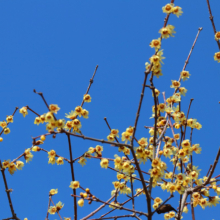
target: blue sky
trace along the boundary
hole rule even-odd
[[[85,1],[32,0],[12,1],[0,1],[0,36],[1,96],[0,121],[5,120],[6,115],[11,115],[16,106],[21,107],[28,105],[40,114],[46,113],[47,109],[40,97],[33,93],[33,89],[43,92],[49,104],[58,104],[61,109],[58,114],[58,118],[64,118],[65,114],[72,110],[81,103],[96,65],[99,67],[90,91],[92,102],[86,103],[84,107],[89,111],[89,119],[82,119],[82,132],[87,136],[99,138],[105,138],[110,133],[103,119],[106,116],[111,127],[116,128],[122,133],[129,125],[133,126],[141,91],[144,75],[145,63],[155,51],[148,46],[151,40],[159,37],[158,31],[162,27],[165,16],[161,8],[169,1],[159,0],[155,1],[107,0]],[[214,53],[218,51],[209,17],[206,1],[174,1],[183,8],[183,15],[179,18],[173,15],[168,23],[174,25],[176,32],[175,37],[163,41],[162,46],[166,58],[163,67],[163,77],[154,80],[156,86],[161,92],[165,90],[167,98],[174,90],[170,88],[171,80],[178,79],[199,27],[203,28],[186,69],[191,73],[191,78],[182,84],[188,89],[187,96],[182,99],[182,109],[187,111],[190,98],[194,98],[190,112],[190,117],[197,118],[203,127],[200,131],[195,131],[193,135],[193,143],[199,143],[202,148],[202,154],[194,156],[194,164],[202,168],[202,176],[206,174],[209,166],[213,162],[219,146],[219,94],[220,66],[213,58]],[[9,188],[15,189],[11,195],[16,214],[21,219],[26,217],[30,220],[44,219],[46,217],[49,189],[58,188],[59,192],[53,199],[56,204],[59,200],[65,204],[60,214],[64,217],[73,217],[73,199],[69,195],[73,192],[69,187],[71,176],[69,164],[66,163],[62,166],[48,164],[47,154],[43,152],[34,153],[33,161],[25,165],[22,171],[18,171],[12,176],[6,172]],[[45,125],[33,125],[35,115],[30,112],[25,118],[20,114],[16,113],[13,124],[10,124],[11,134],[3,136],[4,141],[0,143],[0,159],[14,159],[32,145],[32,137],[45,133]],[[89,187],[94,194],[104,200],[108,199],[113,188],[112,181],[117,181],[114,171],[101,169],[98,160],[87,162],[87,166],[81,167],[78,163],[74,164],[76,178],[84,188]],[[146,90],[137,131],[137,138],[150,137],[144,126],[152,126],[154,122],[150,119],[153,102],[151,91]],[[58,154],[68,158],[68,142],[64,134],[55,138],[47,138],[43,147],[47,150],[54,149]],[[97,143],[72,137],[73,157],[81,156],[90,146],[95,147]],[[0,218],[6,218],[11,216],[2,179],[0,177]],[[196,219],[219,219],[219,213],[216,208],[203,210],[199,207],[195,210]],[[217,30],[220,30],[219,1],[212,1],[211,5]],[[79,209],[79,219],[97,208],[98,204],[92,203]],[[103,157],[111,157],[118,153],[115,148],[104,145]],[[143,198],[139,197],[136,205],[138,210],[144,210],[146,206]],[[161,196],[161,190],[153,189],[153,197],[160,195],[164,200],[167,196],[168,192]],[[178,207],[176,198],[170,201],[173,206]],[[214,176],[220,173],[220,165],[218,165]],[[58,216],[50,216],[50,219],[58,219]],[[156,220],[162,217],[155,215]],[[127,198],[122,196],[121,201]],[[136,187],[142,187],[137,183]]]

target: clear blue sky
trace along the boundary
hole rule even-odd
[[[168,1],[160,0],[154,1],[108,0],[60,1],[56,0],[36,1],[31,0],[7,1],[1,0],[0,5],[0,36],[1,96],[0,121],[4,120],[6,116],[12,114],[16,106],[21,107],[28,105],[40,114],[46,113],[47,109],[39,96],[33,93],[33,89],[43,92],[49,104],[58,104],[61,109],[57,117],[61,118],[80,104],[96,65],[100,65],[90,92],[93,101],[84,105],[89,112],[89,120],[82,119],[82,131],[85,135],[104,139],[110,133],[103,119],[106,116],[111,126],[120,130],[120,135],[129,125],[133,126],[141,91],[144,75],[145,63],[155,51],[148,46],[151,40],[159,37],[158,31],[162,27],[165,16],[161,9]],[[166,91],[167,98],[174,90],[169,88],[171,84],[171,80],[178,79],[199,27],[203,27],[187,68],[191,75],[190,79],[183,84],[188,90],[187,96],[182,101],[183,110],[187,111],[190,98],[194,98],[189,117],[197,118],[202,125],[202,129],[194,132],[193,143],[199,143],[202,148],[202,154],[195,157],[194,164],[199,166],[202,170],[202,176],[206,174],[208,166],[213,163],[219,144],[220,87],[220,65],[213,58],[214,53],[218,51],[208,13],[206,1],[174,1],[183,8],[183,15],[179,18],[173,15],[168,23],[174,25],[176,32],[175,37],[163,41],[162,46],[166,58],[163,67],[163,76],[155,81],[155,85],[161,92]],[[73,199],[69,195],[73,192],[69,187],[71,179],[70,166],[66,163],[62,166],[48,164],[47,153],[37,151],[34,155],[33,161],[25,165],[22,171],[18,171],[12,176],[6,171],[9,188],[15,189],[11,195],[15,211],[20,219],[36,220],[45,219],[47,210],[49,189],[58,188],[59,192],[53,199],[56,204],[59,200],[65,204],[60,214],[64,217],[73,217]],[[32,145],[32,137],[45,133],[44,125],[33,125],[35,115],[30,112],[24,119],[21,114],[17,113],[14,118],[14,123],[10,124],[11,134],[3,136],[4,140],[0,145],[0,159],[14,159]],[[104,200],[110,197],[110,192],[113,188],[112,181],[117,180],[114,171],[101,169],[98,160],[87,162],[87,166],[81,167],[78,163],[74,164],[76,178],[84,188],[89,187],[94,194]],[[150,126],[155,122],[149,119],[153,102],[150,90],[146,92],[137,131],[137,138],[150,137],[144,125]],[[43,146],[46,150],[54,149],[60,155],[68,157],[68,146],[66,135],[59,135],[56,139],[48,138]],[[72,138],[73,152],[74,157],[80,156],[91,146],[95,147],[97,143],[76,138]],[[0,176],[0,220],[11,216],[2,178]],[[196,219],[217,220],[219,216],[219,207],[204,210],[199,207],[195,210]],[[220,1],[212,0],[211,5],[217,30],[220,30],[220,17],[219,13]],[[99,205],[94,203],[77,209],[81,218],[99,206]],[[104,144],[103,157],[110,157],[119,152]],[[136,205],[138,210],[144,210],[146,205],[143,199],[139,197]],[[153,190],[153,197],[161,196],[161,190]],[[177,208],[177,199],[172,199],[171,204]],[[215,175],[219,174],[220,168],[220,163],[216,171]],[[59,216],[50,216],[50,219],[59,219]],[[155,219],[163,219],[163,216],[155,216]],[[169,195],[165,193],[161,198],[165,198]],[[192,219],[189,214],[185,219]],[[121,202],[126,198],[122,197]]]

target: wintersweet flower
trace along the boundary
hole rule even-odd
[[[181,16],[183,12],[181,7],[177,6],[173,7],[172,13],[175,14],[179,19],[179,16]]]
[[[115,137],[111,134],[107,136],[108,141],[113,142],[115,139]]]
[[[78,106],[75,108],[75,112],[74,110],[75,115],[76,115],[80,117],[81,117],[82,110],[83,110],[81,106]]]
[[[111,129],[111,135],[113,135],[115,137],[119,137],[119,130],[117,129]]]
[[[75,127],[79,129],[82,127],[81,123],[78,119],[74,119],[72,122],[73,126],[73,129]]]
[[[101,160],[100,164],[102,168],[106,168],[107,169],[109,164],[109,160],[105,158],[101,159]]]
[[[178,89],[176,88],[180,87],[180,82],[179,82],[175,80],[171,80],[172,82],[172,86],[171,84],[170,88],[173,88]]]
[[[217,32],[216,32],[215,36],[215,40],[218,41],[220,40],[220,31],[219,31]]]
[[[58,157],[56,161],[57,165],[63,165],[64,163],[64,158],[62,157]]]
[[[81,113],[81,116],[82,114],[83,118],[86,118],[87,120],[89,113],[86,109],[83,109]]]
[[[170,37],[170,36],[174,37],[174,35],[172,34],[176,33],[174,30],[175,27],[171,25],[167,25],[167,26],[160,29],[159,32],[161,34],[162,38],[165,38],[166,39]]]
[[[48,153],[48,157],[50,158],[51,157],[55,157],[56,156],[56,152],[54,150],[50,150]]]
[[[84,199],[80,199],[79,201],[78,199],[78,204],[81,208],[84,204]]]
[[[156,51],[160,49],[161,45],[161,39],[159,38],[157,39],[153,39],[150,44],[151,49],[152,48],[155,48]]]
[[[162,9],[164,13],[169,14],[173,12],[173,8],[174,4],[172,3],[168,3],[170,4],[166,4],[163,8],[162,6]]]
[[[6,160],[5,159],[2,163],[3,168],[5,169],[9,166],[10,162],[10,159]]]
[[[3,140],[2,136],[1,138],[0,136],[0,142],[4,141]]]
[[[80,187],[80,185],[79,181],[71,181],[70,186],[69,187],[73,189],[76,189]]]
[[[86,161],[87,161],[85,157],[80,157],[79,161],[78,162],[79,164],[83,166],[86,165]]]
[[[181,74],[181,79],[184,81],[188,79],[189,79],[189,78],[191,74],[189,74],[189,71],[184,71],[186,70],[183,71],[179,74]]]
[[[20,112],[23,116],[24,117],[28,114],[27,107],[23,107],[19,110],[19,114]]]
[[[69,217],[64,217],[64,220],[71,220],[71,218]]]
[[[48,163],[49,164],[53,164],[51,165],[55,164],[56,160],[55,157],[50,157]]]
[[[52,105],[49,105],[49,108],[50,112],[58,114],[56,113],[61,109],[57,106],[59,105],[54,104],[50,104]]]
[[[35,124],[39,125],[41,122],[41,121],[40,117],[36,117],[34,123]]]
[[[101,154],[102,150],[103,152],[103,147],[99,145],[98,144],[95,148],[95,151],[99,154]]]
[[[220,200],[220,198],[217,196],[213,197],[209,197],[209,201],[208,206],[212,207],[213,206],[217,206],[215,205],[219,204]]]
[[[49,191],[49,195],[52,196],[58,193],[58,189],[52,189]]]
[[[70,111],[69,116],[66,112],[65,114],[66,116],[64,117],[71,119],[71,120],[75,119],[77,115],[75,113],[72,109],[71,112]]]
[[[214,56],[214,60],[218,62],[219,64],[220,60],[220,52],[216,52]]]
[[[154,203],[156,203],[161,204],[163,201],[161,198],[157,197],[154,199]]]
[[[56,207],[57,211],[61,210],[63,208],[64,204],[63,205],[61,201],[59,201],[56,205]]]
[[[122,138],[121,136],[122,141],[125,141],[125,144],[132,139],[130,139],[130,134],[127,132],[123,132],[122,134]]]
[[[148,145],[147,138],[142,137],[139,141],[138,139],[138,144],[142,147],[146,147]]]
[[[26,149],[24,153],[24,157],[26,161],[26,163],[28,163],[32,160],[33,156],[34,155],[30,152],[30,148]]]
[[[187,89],[184,87],[180,87],[179,90],[180,94],[184,96],[186,95]]]
[[[57,211],[56,207],[54,206],[50,206],[50,209],[49,207],[48,211],[50,214],[55,214]]]
[[[34,146],[32,149],[33,152],[37,152],[41,150],[42,149],[38,146]]]
[[[10,174],[14,174],[14,173],[16,170],[16,165],[12,162],[10,162],[8,166],[8,170]]]
[[[83,98],[84,102],[91,102],[91,96],[89,94],[85,94]]]
[[[7,116],[6,119],[7,123],[13,123],[13,116],[11,115],[9,116]]]
[[[52,113],[51,112],[47,112],[49,113],[46,113],[45,118],[45,122],[49,122],[50,124],[50,122],[54,121],[54,118]]]
[[[64,128],[65,124],[65,120],[64,119],[60,119],[55,122],[55,126],[59,128]]]
[[[25,164],[21,161],[16,161],[16,167],[18,170],[22,170],[22,168],[24,165]]]
[[[7,123],[4,121],[0,121],[0,126],[3,128],[7,127]]]
[[[4,129],[4,134],[9,134],[10,133],[10,129],[7,127],[5,128]]]

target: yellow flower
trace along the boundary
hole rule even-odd
[[[44,114],[40,116],[41,123],[43,124],[45,121],[45,114]]]
[[[62,157],[58,157],[56,161],[57,165],[63,165],[64,163],[63,159],[65,158]]]
[[[173,9],[172,13],[176,15],[177,17],[181,16],[183,12],[181,7],[177,6],[173,7]]]
[[[64,204],[63,205],[61,201],[59,201],[56,205],[56,207],[57,211],[61,210],[63,208]]]
[[[33,152],[36,152],[41,150],[42,149],[38,146],[34,146],[32,149]]]
[[[81,106],[77,106],[75,109],[74,113],[76,114],[74,115],[79,115],[77,116],[81,117],[82,109],[82,107]]]
[[[115,137],[111,134],[107,136],[108,141],[113,142],[115,139]]]
[[[220,31],[219,31],[217,32],[216,32],[215,36],[215,40],[218,41],[220,40]]]
[[[184,82],[186,80],[190,77],[191,74],[189,74],[189,71],[182,71],[181,74],[181,78]]]
[[[200,199],[199,204],[204,210],[207,205],[208,207],[208,203],[207,198],[202,198],[203,199]]]
[[[212,206],[210,207],[215,206],[217,205],[215,204],[219,204],[220,198],[217,196],[213,197],[209,197],[209,201],[208,206]]]
[[[168,4],[163,7],[162,8],[163,12],[167,14],[169,14],[173,12],[173,8],[174,4],[170,3]]]
[[[101,160],[100,164],[102,168],[106,168],[107,170],[109,163],[108,159],[104,158],[102,159]]]
[[[26,149],[24,153],[24,157],[26,161],[26,163],[32,160],[33,156],[30,151],[30,148]]]
[[[184,87],[180,87],[179,90],[180,94],[184,96],[186,95],[187,89]]]
[[[64,220],[71,220],[71,218],[70,217],[66,218],[68,217],[64,217]]]
[[[91,102],[91,96],[89,94],[85,94],[83,98],[84,102]]]
[[[65,126],[64,129],[69,130],[73,127],[73,125],[72,121],[67,121]]]
[[[176,88],[180,87],[180,82],[179,82],[175,80],[171,80],[172,82],[172,86],[171,84],[170,88],[173,88],[178,89]]]
[[[113,135],[115,137],[119,137],[119,136],[118,133],[119,135],[119,130],[117,129],[111,129],[111,135]]]
[[[9,117],[8,115],[6,119],[7,123],[13,123],[13,116],[11,115]]]
[[[202,127],[202,125],[198,122],[196,122],[195,127],[196,129],[200,130]]]
[[[163,50],[159,50],[156,54],[151,57],[150,56],[150,60],[149,58],[150,62],[154,64],[154,65],[159,63],[163,63],[163,61],[162,60],[166,58],[162,56],[163,54]]]
[[[76,189],[80,187],[80,185],[79,181],[71,181],[70,186],[69,187],[73,189]]]
[[[52,189],[49,191],[49,195],[52,196],[58,193],[58,189]]]
[[[49,108],[50,112],[58,114],[56,113],[61,109],[57,106],[59,105],[54,104],[50,104],[52,105],[49,105]]]
[[[16,165],[12,162],[10,162],[8,166],[8,170],[10,174],[14,174],[14,173],[16,170]]]
[[[184,206],[183,212],[186,213],[188,213],[189,210],[188,210],[187,206]]]
[[[9,134],[10,133],[10,129],[7,127],[5,128],[4,129],[4,134]]]
[[[174,37],[173,33],[177,33],[174,31],[174,26],[170,25],[167,25],[167,26],[160,29],[159,32],[161,34],[162,38],[165,38],[166,39],[170,37],[170,36]]]
[[[159,48],[160,50],[161,44],[161,39],[159,38],[157,39],[153,39],[150,44],[151,49],[152,48],[155,48],[156,52]]]
[[[48,157],[50,158],[51,157],[55,157],[56,156],[56,152],[54,150],[50,150],[48,153]]]
[[[48,211],[50,214],[55,214],[57,211],[56,207],[54,206],[50,206],[50,209],[49,207]]]
[[[190,148],[191,146],[190,142],[188,139],[183,141],[182,142],[181,144],[182,148]]]
[[[3,140],[2,136],[1,138],[0,136],[0,142],[4,141]]]
[[[80,199],[79,201],[78,199],[78,204],[81,208],[84,204],[84,199]]]
[[[16,161],[16,167],[18,170],[22,170],[22,168],[24,165],[25,164],[21,161]]]
[[[40,139],[43,141],[45,141],[46,137],[45,135],[41,135]]]
[[[65,125],[65,120],[64,119],[60,119],[56,121],[56,126],[59,128],[63,128]]]
[[[96,152],[99,154],[101,154],[102,150],[103,152],[103,147],[99,145],[98,144],[95,148]]]
[[[51,112],[47,112],[49,113],[46,113],[45,118],[45,122],[50,122],[54,121],[54,118],[52,113]]]
[[[23,116],[24,117],[28,114],[27,107],[23,107],[19,110],[19,114],[20,112]]]
[[[79,164],[83,166],[86,165],[86,161],[87,161],[85,157],[80,157],[79,161],[78,162]]]
[[[218,62],[219,64],[220,60],[220,52],[216,52],[214,56],[214,60]]]
[[[81,129],[81,125],[82,126],[80,121],[78,119],[74,119],[73,122],[73,127],[75,127],[79,129],[80,127]]]
[[[126,129],[126,131],[131,137],[133,134],[134,128],[130,126],[128,126],[130,127]]]
[[[87,120],[89,112],[85,109],[83,109],[81,113],[81,116],[82,114],[83,118],[86,118]]]
[[[166,220],[170,219],[169,213],[165,213],[167,214],[164,214],[164,219]]]
[[[49,164],[53,164],[51,165],[55,164],[56,160],[55,157],[49,157],[48,165]]]
[[[3,163],[2,161],[2,163],[4,169],[8,167],[10,163],[10,159],[6,160],[5,159]]]
[[[147,138],[142,137],[139,141],[138,139],[138,144],[142,147],[146,147],[148,145]]]
[[[194,144],[193,146],[192,144],[192,149],[195,153],[200,154],[201,152],[201,148],[199,144]]]
[[[161,198],[157,197],[154,199],[154,203],[156,203],[161,204],[163,201]]]
[[[34,123],[35,124],[39,125],[41,122],[41,121],[40,117],[36,117]]]
[[[123,139],[121,140],[126,142],[124,143],[126,143],[131,140],[130,138],[130,134],[126,132],[123,132],[122,135],[121,139]]]
[[[4,121],[0,121],[0,126],[3,128],[7,127],[7,123]]]

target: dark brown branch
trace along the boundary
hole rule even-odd
[[[210,5],[209,0],[206,0],[207,2],[209,12],[210,16],[211,17],[209,17],[212,24],[213,30],[215,35],[216,33],[216,28],[214,22],[213,15],[212,14]],[[218,45],[220,51],[220,42],[218,41],[216,41]]]
[[[75,181],[74,170],[72,160],[73,162],[72,154],[72,150],[70,136],[71,135],[67,134],[69,147],[70,161],[71,161],[70,165],[71,169],[72,181]],[[74,219],[77,220],[77,204],[76,197],[74,197]],[[73,189],[73,194],[76,195],[76,189]]]

